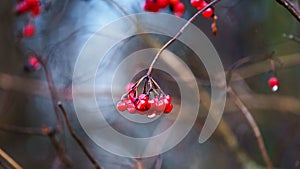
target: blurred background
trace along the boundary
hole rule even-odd
[[[53,78],[53,86],[57,92],[55,100],[61,100],[67,112],[73,129],[96,160],[106,169],[114,169],[141,168],[141,162],[144,168],[183,169],[237,169],[244,168],[249,169],[266,168],[254,133],[245,117],[229,96],[228,98],[222,120],[212,137],[205,143],[199,145],[198,138],[206,118],[210,101],[210,86],[206,83],[209,79],[203,65],[186,46],[179,42],[175,42],[167,49],[182,59],[187,64],[199,81],[201,104],[196,122],[190,132],[177,146],[157,157],[142,159],[135,159],[120,157],[110,153],[95,144],[86,134],[80,125],[75,112],[72,100],[72,79],[75,62],[83,45],[93,33],[109,23],[125,15],[143,12],[143,0],[123,0],[119,1],[103,0],[50,0],[41,2],[43,6],[49,8],[43,10],[40,16],[34,19],[36,30],[35,37],[19,39],[20,33],[28,21],[27,15],[15,16],[13,10],[18,1],[0,1],[0,143],[0,147],[24,168],[34,169],[49,168],[67,168],[63,163],[51,139],[47,136],[16,132],[16,126],[38,128],[56,125],[55,110],[47,84],[46,74],[43,69],[33,72],[27,72],[22,69],[32,50],[43,57]],[[275,1],[248,0],[223,0],[215,6],[215,13],[218,17],[217,24],[218,29],[216,37],[212,34],[211,29],[212,20],[199,16],[193,23],[205,33],[216,49],[226,70],[241,59],[248,57],[250,61],[234,70],[231,83],[231,87],[248,108],[259,126],[268,153],[275,168],[288,169],[300,169],[300,86],[299,74],[300,70],[300,43],[283,35],[292,35],[300,38],[300,26],[298,21],[284,8]],[[161,47],[170,37],[155,35],[147,35],[148,41],[141,37],[134,37],[121,42],[113,48],[105,59],[103,69],[108,72],[98,80],[104,84],[100,87],[102,93],[96,96],[103,104],[106,119],[115,129],[134,136],[146,137],[153,134],[155,127],[168,122],[161,119],[150,126],[137,126],[118,116],[117,110],[105,91],[110,90],[105,83],[105,76],[109,77],[114,70],[114,65],[118,65],[122,60],[133,51],[151,47]],[[65,150],[64,154],[73,168],[93,168],[93,166],[65,127],[63,132],[58,138],[62,138],[62,144]],[[177,85],[169,75],[158,71],[154,71],[158,81],[162,88],[166,88],[166,93],[174,93],[174,102],[177,106],[181,103]],[[278,92],[273,92],[268,85],[268,79],[272,76],[270,60],[268,59],[271,55],[275,58],[276,76],[279,80],[279,88]],[[198,10],[191,6],[189,0],[183,0],[186,10],[183,18],[188,19]],[[4,159],[0,157],[0,163],[6,166],[10,166]],[[83,74],[82,82],[92,76],[88,74]],[[124,72],[120,75],[124,78],[133,76]],[[140,60],[136,60],[131,66],[139,66]],[[169,8],[159,11],[172,14]],[[161,60],[167,66],[172,64],[172,60],[168,62]],[[292,1],[297,7],[299,1]]]

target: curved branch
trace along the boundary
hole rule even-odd
[[[299,9],[296,8],[293,3],[288,0],[276,0],[279,4],[286,8],[300,23],[300,13]]]

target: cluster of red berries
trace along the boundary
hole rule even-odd
[[[146,0],[144,6],[144,10],[146,11],[153,12],[157,12],[161,9],[166,8],[168,6],[169,6],[171,10],[176,16],[181,17],[184,15],[185,9],[185,5],[179,0]]]
[[[24,14],[28,12],[30,12],[32,18],[39,16],[41,13],[41,4],[39,0],[23,0],[18,3],[15,8],[15,13],[16,15],[20,15]],[[35,27],[32,23],[28,23],[23,29],[23,33],[22,31],[24,37],[32,37],[35,33]]]
[[[199,10],[201,10],[209,4],[206,1],[202,0],[191,0],[190,2],[192,6],[198,9]],[[208,18],[210,18],[214,16],[214,12],[213,8],[210,7],[208,8],[203,12],[202,13],[203,17]]]
[[[41,66],[38,59],[36,59],[38,58],[34,56],[30,56],[26,61],[24,65],[24,70],[27,71],[38,71],[41,67]]]
[[[172,101],[172,97],[169,95],[165,94],[154,80],[152,77],[148,77],[144,76],[144,77],[134,84],[130,84],[128,89],[128,92],[122,96],[121,100],[117,104],[117,109],[122,112],[126,110],[130,113],[132,114],[136,114],[145,115],[150,118],[152,118],[156,116],[157,115],[164,114],[162,113],[167,114],[171,112],[173,108]],[[139,86],[144,79],[146,79],[144,85],[142,94],[138,94]]]
[[[269,77],[268,83],[273,92],[276,92],[279,88],[279,82],[277,78],[275,77],[271,77],[270,79]]]

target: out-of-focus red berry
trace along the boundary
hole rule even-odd
[[[123,112],[124,111],[127,109],[127,106],[125,102],[119,101],[117,104],[117,108],[118,110]]]
[[[27,24],[23,29],[23,35],[26,37],[32,37],[35,33],[35,26],[32,24]]]

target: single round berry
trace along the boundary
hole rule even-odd
[[[41,8],[38,6],[34,7],[31,9],[31,12],[32,16],[36,17],[36,16],[40,15],[41,11]]]
[[[197,8],[201,6],[203,1],[204,0],[191,0],[190,2],[192,6]]]
[[[177,2],[179,3],[174,4],[173,8],[173,12],[176,14],[176,13],[180,14],[178,13],[183,14],[185,10],[185,5],[181,2]]]
[[[273,92],[277,91],[279,87],[278,88],[279,83],[278,79],[275,77],[271,77],[268,82],[268,83],[271,88]]]
[[[213,16],[214,12],[212,8],[209,8],[205,10],[202,14],[203,17],[207,18],[211,18]]]
[[[33,56],[29,57],[28,61],[29,65],[34,69],[32,70],[39,70],[40,68],[41,67],[39,62],[37,58]]]
[[[144,100],[148,101],[149,99],[149,97],[145,94],[141,94],[139,97],[140,100]]]
[[[26,37],[32,37],[35,33],[35,26],[31,24],[26,25],[23,29],[23,35]]]
[[[170,102],[169,104],[166,104],[165,108],[164,113],[167,114],[171,112],[173,108],[173,106]]]
[[[132,103],[128,104],[127,105],[127,111],[132,114],[134,114],[136,111],[135,105]]]
[[[119,101],[117,104],[117,108],[118,110],[123,112],[124,111],[127,109],[127,106],[125,102]]]
[[[156,108],[156,104],[155,99],[152,99],[148,100],[148,102],[150,109],[154,110]]]

